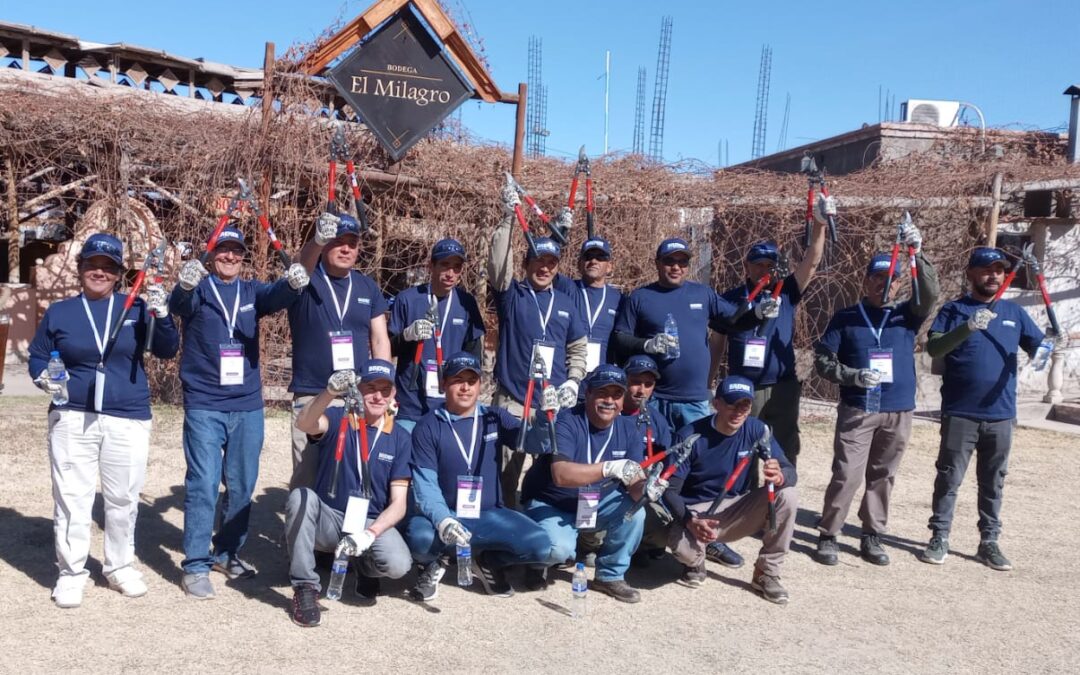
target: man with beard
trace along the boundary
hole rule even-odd
[[[588,330],[588,348],[585,372],[590,373],[600,364],[609,362],[608,352],[609,342],[618,308],[623,296],[619,290],[606,282],[612,271],[612,251],[608,241],[599,237],[588,239],[582,244],[578,260],[579,280],[573,280],[561,274],[556,275],[555,288],[573,297],[579,302]]]

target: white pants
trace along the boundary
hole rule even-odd
[[[140,493],[145,479],[151,421],[130,419],[101,414],[69,410],[54,410],[49,415],[48,441],[53,485],[55,546],[60,577],[89,577],[85,565],[89,552],[93,506],[99,475],[104,504],[105,534],[103,572],[107,576],[129,572],[134,560],[134,534]]]

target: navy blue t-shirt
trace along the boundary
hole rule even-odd
[[[383,315],[387,310],[387,304],[380,290],[371,278],[355,270],[343,277],[325,276],[321,263],[311,276],[311,280],[298,299],[289,309],[288,318],[293,341],[292,360],[292,377],[288,391],[300,394],[317,394],[325,388],[327,380],[334,370],[330,338],[330,332],[351,332],[354,364],[354,370],[360,372],[370,357],[370,328],[372,319]],[[343,319],[339,316],[338,307],[345,313]],[[350,279],[353,285],[350,294]]]
[[[801,292],[793,274],[786,278],[780,295],[782,299],[779,316],[775,319],[764,322],[760,328],[728,333],[718,321],[711,324],[712,328],[727,335],[728,374],[740,375],[749,379],[756,385],[765,386],[796,377],[795,354],[793,343],[794,337],[796,308],[801,299]],[[764,368],[748,367],[743,365],[746,344],[750,339],[764,339],[766,346]],[[721,297],[737,306],[745,305],[750,289],[746,284],[726,291]]]
[[[968,338],[944,357],[945,368],[941,389],[943,414],[960,416],[981,420],[1002,420],[1016,418],[1017,351],[1021,348],[1033,356],[1045,335],[1022,307],[1008,300],[1001,300],[993,307],[997,316],[985,330],[974,331]],[[976,310],[987,307],[988,303],[979,301],[969,295],[946,303],[936,317],[930,329],[931,333],[947,333],[965,323]]]
[[[318,442],[319,461],[315,490],[321,500],[332,508],[344,513],[351,493],[361,491],[360,460],[357,453],[359,433],[347,425],[345,445],[335,498],[331,499],[328,494],[333,479],[337,441],[340,423],[346,413],[343,407],[329,407],[324,413],[328,420],[328,429]],[[369,462],[372,495],[367,518],[377,518],[390,503],[390,482],[400,480],[411,480],[410,466],[412,447],[410,435],[402,428],[395,425],[388,433],[379,434],[377,426],[368,426]]]
[[[630,416],[617,416],[613,424],[605,429],[598,429],[589,423],[582,403],[571,409],[560,412],[556,421],[556,433],[560,459],[583,464],[591,464],[620,459],[630,459],[640,462],[644,457],[644,443],[635,418]],[[526,475],[522,488],[522,500],[526,502],[536,499],[567,513],[576,513],[579,488],[556,487],[551,472],[553,455],[545,454],[536,458]],[[616,485],[609,482],[602,496],[616,489]]]
[[[514,281],[506,292],[495,292],[499,322],[499,341],[495,373],[496,381],[519,402],[524,402],[534,344],[541,339],[555,346],[550,383],[554,386],[561,386],[568,378],[566,345],[585,336],[587,329],[581,311],[572,297],[552,288],[534,293],[528,282]],[[543,317],[547,317],[546,331],[542,328]],[[534,408],[540,401],[534,400]]]
[[[654,283],[634,290],[621,305],[614,330],[641,338],[650,338],[663,332],[667,314],[672,315],[678,327],[680,350],[679,358],[673,359],[654,356],[662,376],[654,390],[657,397],[675,401],[705,401],[711,399],[708,383],[710,356],[708,342],[708,325],[712,319],[733,317],[737,310],[736,306],[702,284],[688,281],[675,288],[670,288]]]
[[[444,359],[464,349],[466,344],[483,337],[485,330],[482,317],[474,297],[465,291],[454,289],[452,293],[438,301],[439,323],[441,327],[442,349]],[[395,381],[399,406],[398,419],[416,420],[442,403],[442,398],[428,400],[425,392],[423,372],[415,392],[405,381],[406,374],[413,361],[416,343],[407,343],[409,347],[404,353],[398,355]],[[430,285],[425,284],[404,290],[394,299],[389,322],[389,332],[393,335],[400,335],[412,322],[426,317],[429,307]],[[424,340],[422,363],[431,368],[436,365],[436,347],[434,339]],[[447,315],[448,300],[451,309]]]
[[[895,412],[913,410],[915,406],[916,381],[914,352],[916,335],[925,319],[912,313],[910,303],[906,301],[885,308],[873,307],[864,301],[840,310],[833,315],[819,343],[835,354],[843,365],[858,369],[870,368],[870,350],[892,351],[893,383],[881,383],[880,412]],[[867,390],[857,386],[840,386],[841,402],[858,409],[865,409]],[[876,340],[875,333],[880,327],[881,333],[880,341]],[[860,306],[867,315],[864,319]]]
[[[47,366],[51,351],[58,351],[70,376],[67,385],[69,401],[62,409],[93,412],[96,366],[102,357],[80,295],[51,304],[44,314],[29,348],[29,366],[31,378],[36,378]],[[143,361],[144,348],[150,315],[143,299],[136,299],[118,335],[117,340],[105,364],[105,388],[102,414],[137,420],[151,420],[150,398]],[[171,317],[166,317],[155,321],[153,353],[157,358],[168,359],[175,356],[179,347],[179,335]],[[107,343],[106,323],[109,305],[109,298],[86,301],[103,343]],[[128,295],[114,293],[111,328],[119,318]]]
[[[607,284],[602,288],[587,286],[580,280],[574,280],[562,274],[557,274],[554,283],[556,289],[576,299],[580,308],[587,332],[588,341],[599,345],[599,364],[608,363],[608,348],[611,335],[613,331],[618,308],[624,295],[614,286]]]

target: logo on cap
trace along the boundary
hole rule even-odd
[[[752,388],[748,385],[738,382],[734,382],[728,384],[727,390],[730,392],[741,391],[745,392],[752,393]]]

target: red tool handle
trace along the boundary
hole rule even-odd
[[[336,184],[337,164],[335,160],[331,160],[329,163],[328,178],[328,201],[330,205],[334,205],[336,202]]]
[[[414,356],[413,363],[419,365],[422,361],[422,357],[424,345],[423,341],[419,341],[417,344]]]
[[[908,253],[910,265],[910,272],[913,282],[914,283],[918,278],[918,267],[915,248],[910,246],[908,248]]]
[[[568,208],[572,210],[574,209],[575,205],[576,192],[578,187],[578,176],[575,172],[570,188],[568,202]]]
[[[814,205],[815,189],[812,183],[808,189],[806,215],[806,223],[807,227],[812,227],[814,221],[814,217],[813,213]]]
[[[231,209],[227,209],[226,213],[219,217],[206,248],[207,253],[213,251],[216,246],[221,234],[225,228],[230,218]]]
[[[735,482],[749,463],[750,459],[749,455],[739,461],[734,470],[725,483],[724,490],[725,495],[731,490]]]
[[[667,451],[662,451],[651,455],[639,464],[643,470],[644,470],[661,461],[668,455]]]
[[[547,225],[551,219],[547,214],[546,215],[531,196],[527,194],[523,194],[524,198],[526,202],[536,215]]]
[[[141,269],[137,274],[127,297],[125,301],[117,323],[113,327],[110,335],[108,338],[109,344],[106,351],[106,355],[111,351],[112,345],[115,341],[134,302],[144,283],[146,275],[145,269]]]
[[[1041,272],[1037,274],[1037,279],[1042,297],[1047,308],[1051,308],[1051,300],[1045,280],[1045,277]]]
[[[340,421],[338,433],[336,441],[334,458],[336,462],[342,462],[346,445],[347,434],[349,423],[349,414],[343,414]]]
[[[587,212],[592,213],[594,210],[594,203],[591,177],[586,176],[586,208]]]
[[[890,266],[889,265],[888,276],[890,280],[895,272],[900,250],[900,243],[898,242],[893,245],[891,253]]]
[[[523,403],[523,423],[527,420],[530,412],[535,386],[535,380],[530,377],[530,379],[526,391],[525,399]]]
[[[441,338],[442,334],[440,329],[436,328],[434,337],[436,350],[436,364],[440,371],[443,364],[443,351],[441,343]]]
[[[675,473],[678,468],[678,463],[674,463],[669,466],[665,468],[661,475],[661,479],[666,480],[670,479],[673,474]]]
[[[994,305],[1003,295],[1009,287],[1017,274],[1018,267],[1014,267],[1006,276],[1002,284],[993,297],[989,306],[991,310]]]
[[[767,273],[759,280],[747,297],[747,302],[753,302],[754,300],[771,280],[771,275]]]
[[[359,208],[362,203],[362,198],[355,169],[355,163],[351,160],[347,160],[346,165],[347,174],[349,179],[351,190]]]
[[[515,215],[520,226],[523,232],[527,235],[529,234],[529,228],[527,220],[520,205],[521,204],[515,204],[514,209]]]
[[[369,461],[370,451],[368,441],[368,430],[366,420],[358,418],[357,423],[359,427],[361,458],[366,467]]]
[[[651,427],[647,426],[646,429],[646,450],[647,456],[650,460],[654,457],[653,438]]]
[[[773,299],[778,299],[782,291],[785,280],[781,278],[774,287],[771,294]]]

